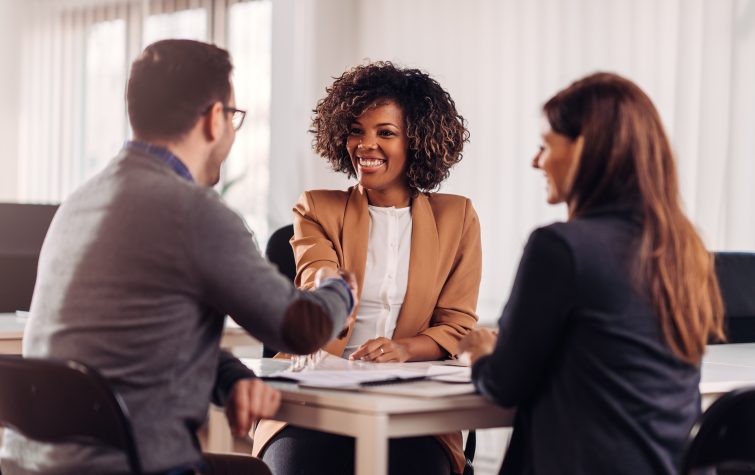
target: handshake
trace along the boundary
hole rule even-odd
[[[358,300],[359,296],[357,279],[353,273],[347,270],[328,267],[324,267],[319,269],[315,275],[315,288],[320,287],[321,284],[331,279],[342,279],[347,285],[351,292],[353,307],[354,309],[358,304]],[[346,334],[350,325],[356,320],[356,315],[354,311],[347,319],[344,327],[337,337],[338,339],[343,338]]]

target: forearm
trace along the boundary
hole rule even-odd
[[[443,359],[448,355],[431,337],[424,335],[418,335],[418,336],[401,339],[396,340],[396,343],[404,345],[409,356],[408,361],[431,361]]]
[[[212,394],[212,402],[219,406],[224,406],[230,394],[232,387],[239,379],[250,378],[254,378],[255,374],[239,360],[229,352],[221,350],[217,366],[215,383]]]

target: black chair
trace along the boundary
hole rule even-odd
[[[0,356],[0,425],[11,428],[31,439],[46,443],[97,443],[118,449],[126,453],[131,473],[143,474],[142,465],[137,451],[127,408],[119,396],[112,390],[103,376],[93,369],[74,361],[23,358],[16,356]]]
[[[755,463],[755,387],[733,390],[717,399],[700,417],[690,433],[683,457],[680,474],[687,475],[705,473],[714,467],[720,467],[723,471],[743,469],[742,464]]]
[[[718,278],[725,309],[725,321],[727,336],[727,343],[748,343],[755,342],[755,253],[735,252],[714,252],[716,273]]]
[[[292,248],[291,249],[290,240],[294,234],[294,229],[292,224],[282,227],[274,232],[269,239],[265,251],[265,255],[270,262],[277,266],[278,270],[289,278],[293,282],[296,275],[296,265]],[[263,358],[269,358],[275,356],[278,352],[271,348],[263,345]]]
[[[269,239],[265,250],[265,254],[268,260],[277,266],[279,271],[293,281],[296,275],[296,265],[292,248],[291,249],[290,240],[294,234],[294,229],[292,224],[282,227],[274,232]]]

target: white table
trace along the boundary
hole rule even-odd
[[[723,394],[734,389],[749,386],[755,386],[755,343],[746,343],[744,344],[734,344],[712,345],[708,346],[702,363],[700,390],[703,401],[703,408],[707,408],[714,400]]]
[[[476,395],[446,397],[433,399],[389,396],[365,393],[331,390],[305,389],[289,383],[273,383],[282,393],[282,405],[275,418],[302,427],[355,437],[356,441],[356,475],[387,474],[388,438],[427,435],[462,430],[501,427],[510,427],[513,421],[513,411],[503,409]],[[755,385],[755,344],[710,345],[703,362],[700,389],[705,407],[722,394],[736,388]],[[287,363],[272,360],[242,360],[259,375],[269,374]],[[223,415],[218,412],[213,416],[220,419]]]
[[[275,418],[299,426],[354,437],[356,441],[355,459],[355,475],[387,473],[388,443],[389,438],[437,434],[462,430],[501,427],[510,427],[513,421],[513,411],[503,409],[475,394],[430,398],[403,397],[338,390],[304,389],[290,383],[270,382],[283,393],[281,406]],[[243,362],[260,375],[265,375],[288,365],[287,361],[264,359],[244,359]]]
[[[0,313],[0,354],[21,354],[23,332],[26,319],[16,317],[15,314],[10,314]]]

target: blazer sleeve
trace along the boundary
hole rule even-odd
[[[333,243],[318,220],[314,201],[310,192],[304,192],[300,197],[293,210],[294,214],[294,236],[291,241],[296,263],[297,273],[294,284],[299,288],[310,289],[314,288],[315,275],[318,269],[325,267],[339,268],[339,261]]]
[[[255,374],[230,352],[221,349],[219,356],[215,382],[211,399],[213,403],[218,406],[224,406],[230,397],[231,391],[236,382],[242,379],[255,378]]]
[[[452,268],[440,292],[429,327],[420,333],[429,336],[452,357],[456,356],[459,340],[475,328],[477,320],[476,310],[481,278],[482,260],[480,230],[479,220],[470,200],[466,198],[462,234]]]

